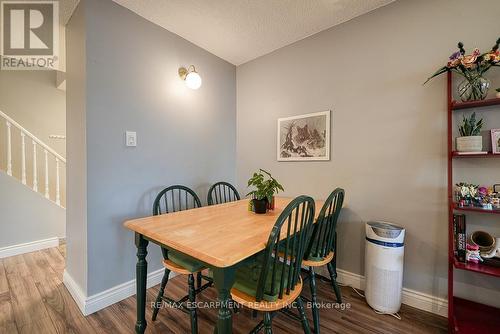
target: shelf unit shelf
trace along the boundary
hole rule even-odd
[[[452,156],[454,159],[479,158],[500,158],[500,154],[494,154],[490,152],[489,152],[485,154],[478,153],[472,154],[461,154],[455,151],[452,152]]]
[[[479,101],[464,102],[452,101],[451,104],[451,109],[453,110],[457,110],[474,108],[491,106],[500,105],[500,98],[490,98],[492,99],[488,99]]]
[[[500,155],[489,152],[486,154],[471,154],[465,155],[454,152],[453,123],[454,111],[475,108],[494,106],[500,106],[500,98],[493,98],[480,101],[464,102],[454,101],[452,97],[452,74],[448,72],[447,85],[447,100],[448,108],[447,112],[448,126],[448,175],[447,179],[448,187],[448,206],[449,214],[448,237],[448,250],[449,254],[448,269],[448,313],[449,329],[450,333],[465,333],[469,334],[480,333],[496,333],[500,332],[500,309],[456,297],[454,294],[454,270],[461,270],[473,272],[482,275],[486,275],[494,277],[500,277],[500,267],[491,266],[480,263],[463,263],[456,260],[454,253],[454,249],[453,216],[455,212],[470,213],[477,213],[495,215],[500,213],[500,209],[490,210],[479,207],[462,207],[454,202],[453,161],[464,159],[484,159],[499,158]],[[500,111],[500,108],[492,108],[487,111]]]
[[[452,317],[453,321],[453,332],[471,334],[498,333],[499,329],[500,309],[452,296],[453,300],[454,309]]]
[[[492,276],[499,277],[500,277],[500,267],[496,267],[487,265],[485,265],[478,263],[467,262],[467,263],[460,262],[456,259],[454,259],[454,266],[457,270],[458,269],[475,272]]]
[[[453,209],[457,211],[474,212],[486,214],[500,214],[500,209],[492,209],[494,210],[485,209],[481,207],[463,206],[459,206],[458,204],[454,203],[453,205]]]

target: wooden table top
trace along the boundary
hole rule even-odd
[[[212,266],[221,268],[232,266],[253,255],[265,249],[270,232],[282,210],[288,205],[292,198],[275,197],[275,209],[265,214],[257,214],[248,211],[248,199],[217,205],[204,207],[183,211],[131,220],[124,222],[125,227],[144,236],[204,262]],[[315,214],[317,218],[324,201],[315,201],[316,210]]]

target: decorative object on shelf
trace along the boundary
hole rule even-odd
[[[496,240],[493,236],[486,232],[482,231],[474,231],[470,236],[470,244],[478,246],[481,256],[485,256],[491,252],[492,250],[496,249],[495,244],[496,246]]]
[[[499,51],[500,37],[491,50],[482,54],[476,47],[470,55],[466,55],[463,43],[458,42],[458,51],[454,52],[449,58],[447,65],[437,70],[424,84],[434,77],[447,72],[453,72],[458,74],[465,79],[458,85],[458,93],[462,101],[467,101],[482,100],[486,98],[490,85],[490,81],[483,76],[491,67],[500,66],[500,55]]]
[[[477,202],[476,197],[478,190],[479,186],[477,185],[470,184],[461,182],[461,183],[456,184],[456,202],[461,206],[466,206],[473,205],[475,201],[476,202]]]
[[[459,126],[459,130],[460,136],[456,138],[456,148],[458,152],[482,152],[482,137],[480,134],[483,124],[483,118],[476,122],[476,116],[475,112],[469,117],[463,116],[462,125]]]
[[[500,88],[497,88],[496,91],[496,97],[499,98],[500,98]]]
[[[466,262],[471,262],[476,263],[483,262],[483,260],[480,254],[479,248],[480,247],[476,245],[472,245],[468,243],[467,245],[466,258]]]
[[[500,129],[492,129],[491,132],[492,149],[492,153],[495,154],[500,154]]]
[[[259,172],[255,172],[252,177],[248,181],[248,187],[252,186],[256,188],[247,194],[247,196],[252,195],[252,201],[253,211],[258,214],[262,214],[267,212],[269,203],[273,203],[274,207],[274,195],[280,191],[284,191],[284,189],[280,183],[268,172],[260,168]]]
[[[500,195],[495,186],[493,187],[480,186],[466,183],[462,183],[456,184],[455,193],[455,201],[459,207],[472,207],[481,208],[485,210],[496,210],[500,208]]]
[[[299,161],[326,160],[330,160],[330,110],[326,111],[278,119],[277,138],[277,161]]]

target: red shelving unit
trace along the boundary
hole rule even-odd
[[[447,87],[448,117],[448,179],[449,235],[449,239],[448,250],[449,254],[448,269],[448,309],[449,333],[464,333],[469,334],[482,333],[500,333],[500,309],[495,308],[463,299],[454,296],[454,269],[467,271],[496,277],[500,277],[500,268],[482,264],[466,263],[458,262],[454,256],[453,241],[454,237],[453,230],[453,215],[455,211],[488,214],[499,214],[500,210],[488,210],[478,207],[462,207],[454,203],[453,162],[457,160],[466,159],[487,159],[500,157],[500,155],[486,154],[459,155],[454,149],[453,126],[453,119],[454,111],[469,108],[475,108],[500,105],[500,98],[487,99],[482,101],[464,102],[458,102],[453,100],[452,93],[452,75],[448,72]],[[500,111],[500,108],[495,108],[494,111]]]

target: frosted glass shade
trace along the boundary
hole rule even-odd
[[[196,90],[196,89],[200,88],[201,84],[202,84],[202,80],[199,74],[198,73],[193,71],[187,74],[185,79],[185,83],[188,88]]]

